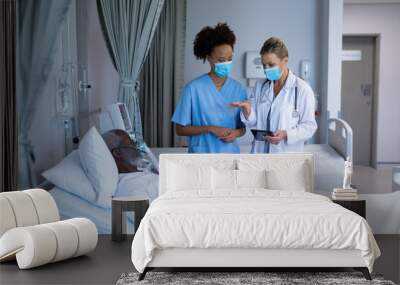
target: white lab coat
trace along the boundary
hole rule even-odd
[[[241,119],[248,129],[267,130],[268,122],[267,124],[268,113],[271,107],[270,122],[270,131],[287,130],[287,140],[274,145],[266,141],[259,141],[253,140],[251,153],[299,152],[303,151],[305,141],[311,138],[315,132],[317,128],[315,117],[315,101],[314,94],[310,86],[304,81],[290,71],[285,84],[278,95],[275,98],[272,84],[267,83],[262,86],[265,80],[258,80],[253,88],[248,91],[248,99],[252,105],[250,116],[246,119],[242,111],[241,114]],[[295,108],[295,87],[297,83],[297,111],[293,117]]]

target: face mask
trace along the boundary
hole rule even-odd
[[[274,66],[276,67],[268,68],[264,69],[264,72],[268,80],[275,81],[280,79],[281,75],[281,71],[279,67],[278,66]]]
[[[228,61],[230,62],[215,63],[215,66],[214,71],[217,76],[221,78],[229,76],[230,72],[231,74],[232,66],[232,61]]]
[[[127,157],[129,158],[123,157],[122,156],[123,161],[128,164],[132,166],[139,167],[141,163],[141,159],[139,158],[135,158]]]

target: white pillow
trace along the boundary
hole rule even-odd
[[[114,159],[103,139],[98,132],[95,127],[92,127],[85,135],[81,141],[79,147],[79,153],[82,165],[85,172],[97,194],[97,204],[102,207],[109,208],[111,198],[114,194],[117,188],[118,180],[118,169]]]
[[[307,191],[312,188],[311,187],[312,182],[309,177],[311,169],[309,164],[307,161],[284,157],[270,157],[267,156],[263,157],[258,157],[254,159],[238,159],[238,169],[243,170],[256,170],[265,169],[267,173],[266,175],[267,181],[267,188],[272,190]]]
[[[198,190],[207,189],[211,189],[211,182],[210,175],[211,167],[199,166],[188,166],[183,164],[169,163],[168,165],[169,169],[167,170],[169,174],[167,180],[167,187],[168,191],[179,191],[192,190],[196,189]]]
[[[42,173],[42,176],[46,178],[50,182],[59,188],[76,195],[88,201],[94,202],[96,199],[96,193],[91,184],[83,169],[82,168],[78,151],[74,150],[59,163],[55,166],[49,169]]]
[[[267,178],[266,173],[267,173],[265,169],[261,170],[236,170],[237,178],[237,187],[240,188],[267,188]]]
[[[220,169],[212,168],[211,174],[212,184],[212,189],[215,190],[236,190],[237,186],[236,170],[226,169]]]
[[[307,191],[309,183],[308,179],[307,170],[308,165],[304,162],[300,163],[291,163],[289,168],[288,166],[284,171],[277,169],[271,169],[267,170],[267,189],[278,190],[301,191]]]
[[[213,190],[236,190],[244,188],[267,188],[266,171],[264,170],[237,170],[221,169],[217,169],[213,168],[211,174],[212,172],[212,186]]]

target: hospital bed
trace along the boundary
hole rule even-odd
[[[79,197],[63,190],[57,187],[53,187],[49,192],[54,199],[58,207],[60,214],[62,220],[77,217],[84,217],[91,220],[96,226],[99,234],[107,234],[111,233],[111,209],[102,208]],[[127,220],[127,233],[133,233],[134,228],[133,223],[133,216]]]
[[[62,219],[68,219],[78,217],[84,217],[89,219],[94,222],[100,234],[107,234],[111,233],[111,206],[106,208],[98,205],[91,201],[86,200],[81,197],[49,183],[46,188],[54,199],[58,207]],[[115,198],[133,196],[147,196],[151,202],[157,197],[158,187],[158,181],[153,181],[152,177],[159,177],[157,176],[153,176],[145,180],[137,178],[145,173],[125,173],[120,175],[118,186],[114,196]],[[127,234],[134,234],[134,214],[131,212],[127,212]]]
[[[333,188],[341,186],[344,172],[344,161],[349,157],[352,161],[353,153],[353,133],[349,124],[341,119],[333,118],[328,120],[328,125],[327,144],[305,144],[304,152],[313,153],[315,162],[315,176],[314,187],[316,193],[330,194]],[[172,147],[170,148],[149,148],[157,161],[161,153],[187,153],[187,147]],[[250,153],[251,146],[248,142],[247,144],[241,144],[240,149],[241,153]]]

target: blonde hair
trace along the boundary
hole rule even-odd
[[[265,41],[260,51],[260,55],[263,55],[267,53],[273,53],[278,57],[281,59],[288,57],[288,50],[284,42],[280,39],[276,37],[271,37]]]

